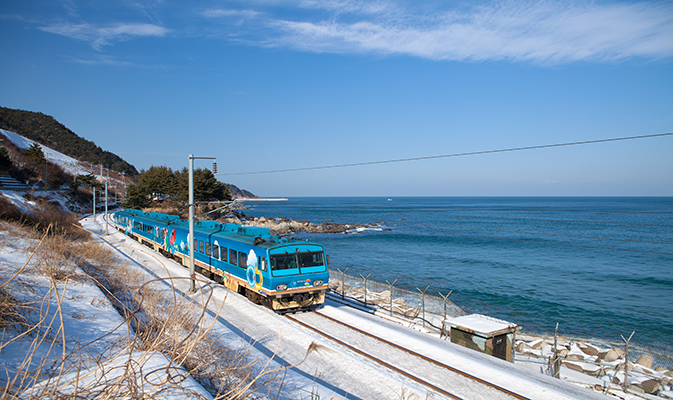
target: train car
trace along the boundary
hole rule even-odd
[[[312,242],[292,240],[276,235],[271,235],[269,229],[212,221],[194,221],[194,241],[189,240],[189,224],[177,216],[130,209],[114,212],[114,220],[118,230],[161,253],[172,257],[189,267],[189,244],[193,243],[196,271],[246,296],[254,302],[265,305],[275,311],[283,312],[288,310],[307,309],[323,304],[328,286],[328,260],[322,245]]]

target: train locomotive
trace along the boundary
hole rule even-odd
[[[184,266],[189,266],[189,244],[194,245],[195,270],[208,278],[212,279],[245,296],[255,303],[262,304],[278,312],[308,309],[323,304],[328,286],[328,259],[321,244],[290,239],[276,235],[271,235],[269,229],[215,221],[194,221],[194,241],[189,240],[189,224],[177,216],[130,209],[125,209],[114,213],[113,217],[118,230],[161,253],[177,260]]]

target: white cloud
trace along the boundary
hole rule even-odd
[[[586,60],[604,62],[636,57],[654,59],[673,56],[673,6],[669,3],[646,2],[630,3],[563,2],[557,1],[519,2],[505,1],[488,3],[459,10],[431,10],[417,7],[413,11],[383,0],[374,2],[351,0],[303,0],[298,6],[305,10],[315,9],[329,16],[301,12],[303,18],[273,17],[256,21],[273,30],[263,30],[267,36],[256,41],[261,45],[286,47],[315,52],[402,54],[437,60],[479,61],[484,60],[506,60],[553,64]]]
[[[87,65],[97,65],[120,66],[124,67],[129,66],[135,66],[137,65],[127,61],[122,61],[117,59],[113,57],[97,54],[96,56],[88,58],[78,58],[76,57],[70,58],[70,61],[80,64]]]
[[[252,10],[241,10],[219,9],[210,9],[200,13],[204,16],[208,18],[233,17],[240,17],[251,18],[260,15],[260,13]]]
[[[150,24],[131,24],[121,23],[113,25],[101,26],[86,23],[82,24],[74,24],[62,23],[39,28],[44,31],[61,35],[80,40],[90,42],[95,49],[99,50],[102,46],[110,44],[113,41],[120,41],[127,40],[133,37],[145,37],[150,36],[161,37],[167,34],[169,30],[161,26]]]

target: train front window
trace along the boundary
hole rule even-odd
[[[321,272],[325,270],[324,257],[324,252],[318,252],[290,253],[271,255],[271,269],[274,273],[274,275],[284,275],[294,273],[302,273]]]
[[[309,253],[300,253],[296,256],[298,256],[299,264],[300,268],[312,267],[319,266],[324,266],[323,257],[323,252],[311,252]]]
[[[275,255],[271,255],[271,267],[272,271],[277,271],[284,270],[293,269],[297,268],[297,262],[295,253],[290,254],[286,253],[287,254]]]

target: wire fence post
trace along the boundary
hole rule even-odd
[[[628,393],[628,353],[629,343],[635,332],[634,330],[629,337],[628,340],[623,337],[625,336],[621,335],[620,335],[624,341],[625,343],[625,358],[624,365],[625,369],[624,386],[624,393]]]
[[[390,315],[392,318],[393,314],[393,285],[396,283],[397,279],[391,283],[386,280],[386,281],[389,285],[390,289],[390,298],[389,302],[390,310]]]
[[[345,298],[345,273],[348,269],[347,267],[346,270],[342,271],[338,270],[340,271],[342,275],[341,286],[341,292],[342,300],[346,299]]]
[[[553,370],[553,377],[557,379],[560,379],[560,359],[558,355],[557,344],[557,336],[559,323],[557,322],[554,335],[554,341],[553,358],[553,362],[552,366]]]
[[[421,299],[422,313],[422,325],[425,329],[425,294],[429,286],[427,286],[426,289],[425,288],[422,292],[418,287],[417,289],[421,294],[422,295]]]
[[[362,274],[359,275],[363,278],[364,282],[364,304],[366,307],[367,303],[367,281],[371,273],[366,276],[365,278]]]
[[[444,336],[450,336],[446,333],[445,328],[445,326],[447,318],[447,308],[448,298],[452,292],[452,290],[450,290],[448,294],[445,296],[440,292],[438,292],[444,301],[443,308],[443,315],[442,326],[440,332],[440,339]]]

